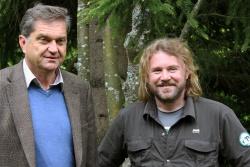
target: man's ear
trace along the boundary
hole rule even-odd
[[[19,44],[24,54],[26,53],[26,48],[27,38],[25,36],[21,35],[19,35]]]

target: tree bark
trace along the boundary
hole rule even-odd
[[[89,64],[90,64],[89,55],[89,25],[87,24],[82,23],[79,21],[78,21],[77,26],[77,50],[78,58],[77,65],[78,75],[84,80],[90,81],[89,80],[90,78],[89,73],[90,69]],[[81,12],[82,9],[83,11],[86,5],[84,4],[88,2],[78,0],[78,12]],[[82,19],[78,17],[78,20],[80,20]]]
[[[118,64],[119,55],[117,55],[115,43],[115,39],[112,34],[112,29],[110,25],[110,19],[108,19],[105,29],[104,34],[104,54],[105,74],[105,82],[107,98],[107,99],[109,118],[110,123],[116,116],[119,111],[122,107],[124,103],[124,97],[122,89],[121,79],[119,74],[119,70],[118,66],[121,64]]]
[[[90,50],[89,49],[90,57],[90,82],[93,88],[93,93],[94,103],[97,120],[96,124],[97,126],[98,142],[98,144],[105,134],[109,124],[108,115],[107,103],[105,87],[104,67],[103,48],[103,32],[102,30],[98,30],[97,22],[93,20],[90,24],[89,34]]]
[[[92,89],[94,105],[94,111],[92,111],[96,113],[97,138],[98,144],[105,134],[108,127],[108,120],[107,103],[105,89],[104,71],[103,50],[103,31],[99,31],[97,27],[97,22],[95,21],[90,22],[88,25],[81,25],[80,22],[82,20],[78,20],[78,65],[82,66],[78,69],[78,74],[81,78],[89,81],[91,85]],[[85,2],[87,5],[87,1],[82,1]],[[81,4],[81,2],[77,5]]]

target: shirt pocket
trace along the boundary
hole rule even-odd
[[[218,165],[218,151],[216,143],[206,141],[194,140],[186,140],[184,144],[186,148],[187,155],[197,166],[208,167],[217,167]]]
[[[131,166],[146,166],[148,165],[145,165],[149,163],[151,159],[150,150],[152,146],[152,142],[149,140],[134,140],[127,143],[127,145],[128,156],[129,156],[131,162]]]

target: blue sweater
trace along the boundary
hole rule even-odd
[[[30,107],[32,115],[32,119],[34,135],[35,143],[36,163],[36,167],[73,167],[75,164],[73,145],[72,137],[71,126],[68,113],[63,94],[58,85],[46,91],[42,90],[41,88],[33,84],[32,83],[28,89]]]

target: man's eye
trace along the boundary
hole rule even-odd
[[[43,44],[49,43],[47,42],[49,41],[45,38],[39,38],[39,41]]]
[[[152,70],[152,72],[157,74],[161,72],[161,69],[156,69]]]
[[[170,68],[169,71],[172,72],[176,72],[177,70],[177,68]]]
[[[66,43],[66,39],[60,39],[56,40],[57,44],[62,45]]]

